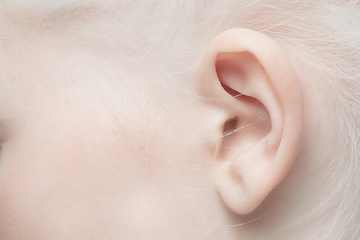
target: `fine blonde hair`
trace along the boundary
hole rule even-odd
[[[359,239],[360,232],[360,83],[360,2],[356,0],[341,1],[323,0],[218,0],[211,1],[205,0],[168,0],[164,1],[136,0],[14,0],[4,2],[0,8],[0,18],[2,29],[0,33],[0,42],[4,44],[16,38],[21,38],[21,43],[25,43],[30,38],[34,38],[41,32],[51,33],[59,29],[72,34],[80,46],[93,49],[94,53],[126,64],[126,68],[120,69],[128,74],[148,74],[173,80],[190,76],[209,42],[218,34],[230,28],[248,28],[265,34],[274,40],[286,50],[301,78],[306,77],[307,82],[320,82],[323,86],[324,92],[333,121],[336,138],[331,139],[332,149],[321,149],[318,159],[311,160],[318,162],[316,169],[304,170],[300,182],[286,185],[285,189],[293,194],[281,207],[290,210],[298,206],[296,217],[290,217],[290,213],[283,213],[284,218],[289,217],[290,221],[284,221],[276,230],[273,237],[280,236],[281,231],[294,232],[302,232],[303,239]],[[310,197],[306,189],[311,186],[318,195]],[[105,48],[112,48],[112,53],[102,53]],[[294,167],[301,167],[301,163],[295,163]],[[159,67],[153,68],[154,62]]]

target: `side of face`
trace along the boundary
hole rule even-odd
[[[0,239],[7,239],[206,239],[262,239],[273,224],[278,213],[285,215],[277,205],[287,197],[274,195],[267,201],[268,196],[282,182],[299,153],[305,159],[313,143],[308,128],[314,121],[326,124],[320,110],[309,118],[304,116],[314,112],[322,103],[321,97],[311,98],[316,90],[313,84],[301,82],[293,66],[281,47],[263,34],[245,29],[233,29],[217,36],[207,48],[199,65],[191,77],[177,80],[130,72],[133,65],[105,58],[112,50],[104,47],[102,55],[90,48],[83,47],[74,36],[60,29],[42,33],[40,29],[33,35],[3,47],[1,63],[0,98],[0,217]],[[301,146],[301,138],[309,141]]]
[[[62,42],[49,38],[34,38],[22,46],[15,44],[3,52],[1,67],[2,76],[0,87],[1,95],[0,116],[1,136],[0,187],[0,239],[112,239],[116,237],[123,239],[169,239],[173,235],[181,238],[190,232],[200,236],[215,227],[216,220],[199,231],[197,225],[187,224],[189,222],[200,223],[210,219],[215,209],[220,210],[215,190],[208,181],[209,177],[204,168],[212,149],[200,149],[193,144],[201,142],[206,146],[206,140],[199,138],[208,130],[200,118],[209,115],[210,111],[205,109],[199,116],[199,103],[195,100],[185,109],[181,102],[172,100],[165,102],[166,95],[154,90],[145,80],[129,79],[119,74],[110,80],[112,65],[74,46],[64,46]],[[172,95],[182,98],[181,91],[174,91]]]

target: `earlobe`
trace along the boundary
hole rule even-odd
[[[226,113],[227,118],[223,120],[223,124],[219,147],[216,158],[218,162],[215,166],[215,184],[225,204],[234,211],[240,214],[245,214],[254,210],[285,176],[297,154],[301,139],[303,122],[303,108],[302,91],[295,71],[290,61],[281,47],[272,40],[261,33],[245,29],[233,29],[219,35],[209,46],[199,70],[199,76],[206,87],[203,91],[206,95],[210,95],[218,100]]]

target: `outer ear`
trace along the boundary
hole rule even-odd
[[[289,59],[281,47],[272,40],[261,33],[245,29],[231,29],[217,36],[208,48],[198,71],[199,89],[202,95],[217,100],[213,107],[220,106],[225,113],[221,122],[217,128],[219,139],[215,168],[215,184],[224,202],[234,211],[240,214],[245,214],[253,211],[285,176],[297,154],[301,140],[303,121],[303,106],[302,91],[295,71]]]

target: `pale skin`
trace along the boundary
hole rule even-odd
[[[261,223],[246,224],[241,227],[229,227],[251,220],[253,212],[285,177],[297,156],[305,156],[310,147],[319,146],[311,143],[312,135],[326,137],[322,129],[311,129],[312,121],[322,122],[323,127],[331,123],[325,112],[310,113],[324,104],[321,94],[315,96],[306,94],[317,90],[317,85],[308,86],[302,79],[301,73],[290,61],[281,47],[262,34],[248,30],[234,29],[218,36],[208,47],[194,77],[181,82],[188,91],[175,91],[170,100],[166,93],[151,89],[141,90],[142,83],[153,79],[131,79],[114,76],[120,83],[115,87],[109,83],[109,75],[103,70],[116,65],[60,40],[51,42],[48,38],[29,40],[22,45],[14,43],[2,53],[0,95],[0,122],[1,144],[0,167],[0,239],[238,239],[260,239],[267,230],[259,231]],[[240,127],[245,118],[251,126],[222,139],[224,124],[235,115],[238,120],[227,131]],[[264,213],[275,204],[276,198],[259,207]],[[234,91],[251,97],[232,97]],[[99,64],[90,70],[88,62],[90,60]],[[142,96],[131,94],[134,88],[142,92]],[[221,84],[233,90],[227,92]],[[308,143],[302,147],[301,139]],[[151,108],[147,113],[141,110]],[[316,155],[316,149],[310,153]]]

